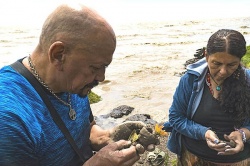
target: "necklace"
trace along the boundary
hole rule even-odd
[[[72,108],[71,103],[71,98],[69,93],[68,96],[68,103],[64,101],[53,92],[52,89],[50,89],[48,85],[42,80],[38,74],[38,73],[35,68],[34,65],[31,60],[30,56],[28,56],[28,60],[29,66],[31,70],[32,73],[36,78],[50,93],[57,99],[62,103],[67,106],[69,107],[69,116],[71,120],[75,120],[76,118],[76,113],[74,109]]]
[[[216,90],[219,91],[221,90],[221,84],[220,86],[208,72],[208,77],[210,78],[211,77],[214,82],[215,82],[217,86],[216,85]],[[209,78],[209,80],[210,80],[210,79]],[[211,83],[211,82],[210,81],[210,83]]]
[[[213,89],[212,89],[210,77],[209,73],[207,73],[206,79],[206,83],[209,88],[210,91],[213,96],[214,94]]]

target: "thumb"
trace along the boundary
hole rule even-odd
[[[229,142],[230,139],[228,135],[226,134],[224,134],[225,141],[226,140],[228,140]]]
[[[218,144],[220,141],[216,134],[213,132],[215,131],[209,130],[208,129],[205,136],[207,137],[205,138],[216,144]]]
[[[137,153],[139,154],[143,154],[145,151],[144,147],[140,144],[137,144],[135,145]]]
[[[216,136],[212,136],[212,137],[211,141],[216,144],[219,144],[220,142],[219,138]]]

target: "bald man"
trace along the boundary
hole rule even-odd
[[[129,166],[134,164],[139,158],[138,152],[143,154],[144,148],[140,146],[130,146],[131,142],[123,140],[115,142],[111,139],[111,130],[104,130],[95,124],[87,95],[93,87],[105,79],[105,70],[112,61],[112,57],[116,47],[116,38],[113,30],[109,24],[99,15],[94,11],[84,6],[73,7],[66,5],[61,5],[50,14],[45,21],[43,26],[38,45],[31,54],[18,61],[19,67],[38,81],[37,83],[32,83],[20,74],[14,67],[10,65],[3,67],[0,71],[0,166],[21,166],[19,165],[32,166],[40,165],[45,166],[60,166],[65,165],[76,166],[80,165],[95,166]],[[44,102],[37,91],[33,88],[36,86],[41,86],[43,90],[69,131],[84,159],[82,160],[78,156],[56,124]],[[93,156],[93,150],[99,151]]]

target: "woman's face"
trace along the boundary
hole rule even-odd
[[[206,59],[211,76],[215,79],[218,84],[222,84],[224,80],[233,74],[240,64],[240,58],[237,57],[232,55],[225,52],[218,52],[207,56],[209,55],[206,55]]]

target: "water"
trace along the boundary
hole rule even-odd
[[[237,18],[210,19],[200,20],[176,20],[158,21],[150,20],[142,22],[138,22],[114,24],[113,27],[117,36],[117,47],[114,58],[120,58],[133,55],[140,56],[146,56],[154,54],[155,55],[169,52],[194,52],[194,49],[205,46],[207,40],[212,33],[221,28],[228,28],[235,29],[243,33],[249,46],[250,43],[250,17],[241,17]],[[0,66],[10,63],[21,57],[28,56],[33,50],[37,44],[40,32],[40,27],[10,26],[0,26]],[[194,47],[185,47],[186,44],[190,44]]]

